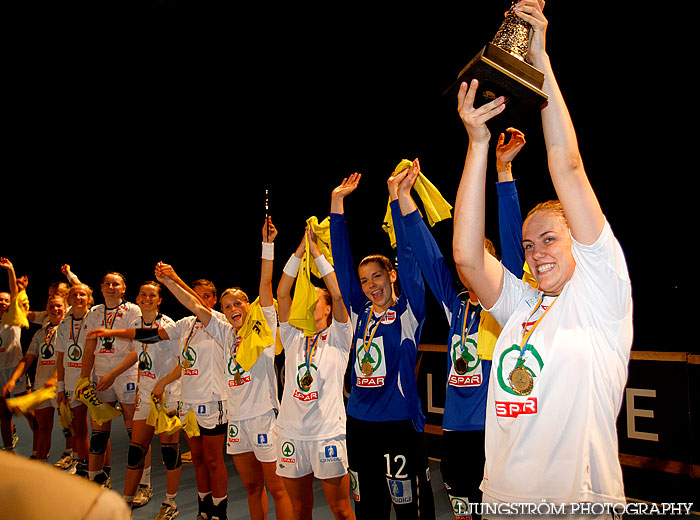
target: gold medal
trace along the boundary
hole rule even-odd
[[[361,371],[364,376],[369,377],[373,374],[373,368],[370,362],[368,361],[364,361],[361,366]]]
[[[524,365],[518,365],[510,373],[508,377],[511,388],[519,395],[524,396],[530,394],[534,385],[534,381],[531,374]]]
[[[454,365],[455,370],[458,374],[462,375],[466,373],[468,368],[468,367],[467,363],[464,358],[460,356],[455,362]]]
[[[192,364],[190,360],[188,359],[184,359],[181,364],[184,369],[190,369],[192,366]]]
[[[241,376],[240,372],[236,372],[234,375],[234,381],[236,385],[240,385],[241,381]]]
[[[303,390],[307,391],[310,389],[313,382],[313,378],[310,373],[307,373],[301,378],[300,383]]]

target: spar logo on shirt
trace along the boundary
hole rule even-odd
[[[362,339],[358,339],[356,344],[354,366],[356,378],[356,386],[367,388],[380,387],[384,385],[386,374],[386,366],[384,352],[383,337],[373,339],[372,343],[365,348]]]
[[[543,358],[533,345],[528,344],[521,359],[520,354],[521,346],[515,344],[503,351],[499,358],[496,370],[497,382],[502,392],[498,393],[495,403],[496,415],[500,417],[514,418],[520,415],[537,414],[537,396],[532,394],[536,387],[538,378],[544,366]],[[517,373],[524,374],[524,370],[530,376],[533,386],[529,391],[523,392],[513,379]],[[499,400],[504,391],[506,395],[504,399]]]
[[[317,367],[315,364],[311,363],[307,370],[306,363],[302,363],[297,367],[296,382],[296,387],[294,391],[293,397],[303,402],[308,402],[316,400],[319,398],[318,390],[310,391],[316,381]]]
[[[466,338],[463,346],[460,335],[453,335],[453,345],[451,351],[451,366],[448,380],[448,384],[455,387],[476,387],[481,385],[483,380],[482,365],[481,360],[477,354],[477,342],[471,338]]]
[[[77,344],[73,343],[73,344],[69,346],[66,352],[67,356],[69,360],[67,364],[68,368],[81,368],[82,366],[81,360],[82,356],[82,351],[81,347]]]

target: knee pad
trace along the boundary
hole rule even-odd
[[[90,437],[90,443],[89,450],[90,454],[97,455],[104,455],[106,451],[110,436],[110,432],[108,431],[93,430]]]
[[[145,460],[147,452],[147,447],[136,443],[130,443],[128,448],[127,467],[129,469],[142,469],[145,465]]]
[[[163,459],[163,462],[167,470],[173,470],[181,467],[182,463],[180,453],[179,444],[174,443],[172,444],[161,444],[161,451]]]

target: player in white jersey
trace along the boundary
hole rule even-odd
[[[89,442],[88,413],[86,405],[77,399],[75,395],[75,388],[80,377],[83,356],[87,334],[85,319],[94,302],[92,290],[88,285],[80,283],[70,288],[68,295],[68,304],[70,309],[58,327],[56,335],[57,367],[57,403],[60,408],[62,402],[67,402],[70,408],[72,419],[71,425],[72,431],[72,452],[63,454],[62,458],[69,456],[77,459],[76,468],[76,474],[88,477]]]
[[[151,343],[143,342],[133,339],[134,350],[130,356],[137,361],[138,373],[138,384],[132,430],[132,435],[128,453],[128,462],[123,495],[126,502],[133,508],[141,507],[147,504],[153,494],[150,478],[151,464],[151,443],[155,428],[146,423],[151,407],[151,392],[155,395],[167,410],[178,411],[180,407],[181,387],[180,377],[182,368],[178,362],[179,346],[177,342],[170,340]],[[160,433],[161,452],[166,471],[166,498],[161,507],[161,518],[173,518],[179,513],[175,501],[179,484],[182,464],[179,448],[179,431],[172,433]],[[162,301],[161,286],[158,282],[148,281],[141,285],[135,301],[141,310],[141,316],[132,322],[130,329],[153,329],[156,334],[158,328],[173,326],[175,322],[158,311]],[[90,331],[90,337],[108,336],[114,333],[107,328]]]
[[[12,375],[17,364],[22,357],[22,348],[20,340],[21,334],[21,326],[14,324],[9,324],[2,322],[0,326],[0,389],[4,386]],[[12,263],[6,258],[0,258],[0,266],[7,270],[9,292],[0,292],[0,318],[6,317],[5,314],[18,294],[18,283]],[[0,400],[0,432],[2,439],[2,450],[12,451],[15,443],[12,415],[5,404],[5,398],[10,395],[1,395]],[[26,375],[14,385],[13,394],[17,396],[25,394],[29,387]]]
[[[195,416],[200,434],[186,439],[191,452],[196,475],[198,498],[198,519],[217,519],[226,518],[226,500],[228,476],[223,456],[226,427],[226,395],[221,365],[223,347],[204,331],[204,325],[197,316],[188,316],[174,323],[164,323],[156,329],[142,327],[109,331],[112,336],[148,343],[171,340],[177,344],[177,351],[171,354],[180,356],[181,400],[180,417],[185,420],[191,411]],[[216,287],[208,280],[200,279],[195,282],[192,289],[182,284],[186,288],[187,294],[209,309],[217,303]],[[174,279],[165,275],[163,266],[159,263],[156,267],[156,278],[179,297]],[[161,388],[154,387],[153,391],[161,391]]]
[[[132,342],[119,338],[105,337],[97,339],[88,337],[86,341],[81,370],[81,378],[92,378],[97,398],[113,407],[119,401],[127,433],[130,437],[134,407],[137,373],[136,361],[128,356],[133,350]],[[124,277],[118,272],[108,272],[102,279],[101,287],[104,303],[92,307],[85,319],[85,326],[88,331],[99,328],[120,329],[127,327],[142,314],[138,306],[124,300],[126,285]],[[112,420],[101,424],[91,421],[90,453],[88,474],[90,479],[102,484],[109,485],[109,464],[105,461],[111,429]]]
[[[293,507],[295,520],[311,519],[314,500],[313,477],[320,478],[325,497],[336,519],[354,518],[350,495],[350,478],[348,473],[345,427],[346,414],[343,398],[344,377],[352,344],[353,327],[343,301],[332,265],[319,250],[315,238],[307,228],[306,236],[285,266],[277,291],[280,325],[280,336],[285,352],[285,385],[280,413],[276,427],[278,437],[277,474],[282,476]],[[326,285],[325,289],[316,288],[319,296],[314,313],[316,334],[311,337],[289,323],[292,302],[291,289],[305,253],[307,238],[310,252]]]
[[[57,354],[55,346],[55,336],[57,328],[64,316],[66,305],[65,300],[59,296],[51,296],[47,301],[46,308],[47,322],[35,333],[25,354],[18,363],[11,377],[2,389],[2,395],[11,394],[16,382],[21,378],[25,376],[30,366],[36,361],[36,369],[34,379],[34,392],[46,386],[54,386],[57,379]],[[33,431],[34,439],[33,454],[36,459],[46,462],[48,458],[51,446],[51,438],[55,412],[57,405],[56,399],[52,398],[42,403],[35,408],[32,413],[36,421],[36,427]]]
[[[625,503],[625,497],[617,447],[616,421],[626,380],[632,337],[632,302],[630,281],[622,249],[615,238],[586,175],[569,112],[556,82],[545,46],[546,19],[538,0],[521,0],[512,12],[532,25],[533,31],[528,59],[545,75],[543,90],[549,99],[541,114],[550,174],[559,200],[537,205],[523,223],[524,256],[540,290],[517,278],[484,251],[484,193],[490,132],[485,122],[508,108],[503,97],[474,109],[477,81],[460,86],[458,109],[469,135],[469,146],[455,207],[454,259],[459,270],[479,296],[482,305],[504,326],[494,350],[488,394],[485,436],[486,461],[482,486],[484,503],[538,503],[575,504]]]
[[[227,397],[228,427],[227,452],[233,456],[234,463],[248,494],[248,505],[251,518],[256,519],[265,517],[266,486],[273,498],[278,519],[291,518],[291,504],[281,479],[275,474],[276,454],[272,432],[278,408],[277,389],[274,367],[274,337],[271,345],[263,349],[253,366],[245,371],[236,360],[237,350],[241,340],[238,331],[246,322],[250,305],[247,295],[238,288],[227,289],[221,296],[222,313],[216,313],[199,302],[177,276],[171,266],[161,264],[159,280],[166,284],[176,297],[205,324],[205,331],[224,347],[221,360],[224,368],[220,371],[225,379]],[[275,334],[277,329],[277,320],[272,290],[273,240],[278,232],[269,220],[263,227],[263,253],[261,273],[259,303],[270,330]]]

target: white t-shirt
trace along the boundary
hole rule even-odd
[[[227,412],[230,419],[237,421],[259,416],[271,410],[279,410],[279,403],[277,395],[277,385],[274,365],[275,349],[275,341],[269,346],[264,349],[250,371],[246,371],[235,362],[235,355],[240,338],[223,314],[218,314],[216,319],[212,319],[205,330],[209,333],[220,343],[224,345],[223,354],[223,368],[221,372],[225,379],[227,395]],[[276,337],[277,325],[276,311],[274,306],[261,308],[274,337]]]
[[[122,302],[117,308],[107,309],[104,304],[99,304],[91,308],[86,318],[87,332],[97,328],[120,329],[126,329],[130,327],[136,318],[141,316],[140,307],[130,302]],[[97,338],[94,354],[94,375],[98,380],[120,364],[130,353],[133,349],[131,341],[127,339],[115,338]],[[132,376],[136,380],[137,368],[134,364],[121,375],[124,376]],[[111,348],[105,348],[109,341],[113,342]]]
[[[175,369],[179,362],[179,343],[173,339],[163,340],[150,344],[144,344],[137,341],[132,341],[137,357],[137,365],[139,374],[138,389],[142,399],[148,401],[151,392],[156,383]],[[165,387],[164,396],[164,402],[179,401],[181,396],[181,380],[177,379]],[[155,328],[159,327],[163,328],[167,325],[171,326],[176,323],[167,316],[159,314],[152,325]],[[130,328],[144,328],[143,318],[139,317],[133,322]]]
[[[315,348],[313,347],[314,337],[306,338],[303,332],[287,323],[280,323],[280,337],[285,350],[285,383],[280,412],[277,422],[278,432],[285,437],[300,440],[322,440],[345,434],[346,430],[346,415],[343,397],[344,379],[353,338],[353,326],[351,320],[341,323],[333,319],[331,325],[319,334]],[[310,386],[303,378],[309,371],[312,379]],[[307,354],[310,349],[314,351],[307,368]]]
[[[618,455],[616,420],[621,405],[632,341],[632,309],[631,286],[623,253],[607,222],[600,237],[591,247],[573,242],[572,250],[576,264],[575,272],[556,300],[543,303],[550,308],[530,337],[523,357],[525,366],[533,376],[534,384],[529,395],[518,395],[509,384],[509,376],[519,358],[524,325],[529,319],[542,294],[505,270],[503,292],[493,308],[488,311],[504,326],[494,350],[488,397],[486,423],[486,461],[482,492],[499,500],[513,502],[528,502],[544,500],[555,502],[624,502],[625,497]]]
[[[66,391],[73,392],[80,377],[82,367],[82,363],[86,339],[88,333],[86,319],[87,313],[80,319],[76,319],[70,314],[66,315],[59,325],[57,330],[55,339],[56,351],[64,353],[63,361],[64,369],[64,379]]]
[[[56,362],[57,358],[56,339],[57,326],[54,326],[47,322],[34,335],[27,350],[27,354],[35,355],[36,361],[36,367],[33,385],[35,389],[41,388],[48,379],[50,379],[57,367]]]
[[[23,357],[20,339],[21,330],[19,326],[13,325],[0,324],[0,368],[15,368],[17,364]]]
[[[178,353],[182,365],[181,386],[182,401],[191,404],[195,404],[226,400],[225,384],[221,362],[223,355],[223,346],[212,337],[205,329],[202,323],[194,316],[188,316],[172,324],[166,324],[162,327],[173,341],[178,345]],[[212,322],[218,313],[212,310]]]

